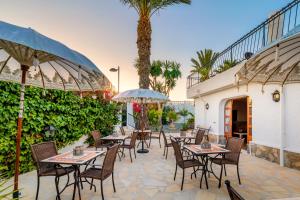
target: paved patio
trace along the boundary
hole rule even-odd
[[[117,192],[114,194],[110,177],[104,183],[104,192],[106,199],[143,199],[147,200],[150,199],[165,200],[172,199],[176,200],[182,199],[186,200],[190,199],[217,200],[225,200],[229,198],[224,183],[221,189],[217,188],[217,180],[211,176],[208,181],[210,189],[199,189],[199,176],[191,180],[188,174],[186,177],[183,191],[180,191],[182,172],[179,168],[176,181],[173,180],[175,165],[173,150],[170,149],[168,158],[166,161],[163,156],[163,148],[160,149],[156,141],[151,144],[150,152],[147,154],[137,154],[137,158],[131,164],[127,151],[125,159],[120,162],[117,158],[115,166],[115,180]],[[243,152],[240,161],[242,185],[239,186],[236,175],[235,167],[227,167],[228,176],[224,179],[229,179],[234,187],[246,199],[252,200],[267,199],[278,199],[285,198],[300,197],[300,172],[292,169],[280,167],[279,165],[251,156]],[[36,188],[36,171],[20,175],[20,186],[22,190],[23,199],[34,199]],[[54,178],[41,178],[40,197],[41,200],[54,200],[56,195],[54,183]],[[86,183],[82,191],[82,199],[88,200],[101,199],[100,189],[100,185],[97,181],[97,192],[91,191]],[[62,194],[62,199],[71,199],[72,189],[71,187]],[[193,171],[188,170],[186,175]],[[219,172],[217,166],[215,171]]]

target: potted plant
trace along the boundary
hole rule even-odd
[[[171,129],[175,129],[176,128],[174,122],[178,120],[178,116],[176,112],[172,110],[171,109],[168,113],[169,128]]]

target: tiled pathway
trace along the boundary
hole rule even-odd
[[[226,188],[223,184],[221,189],[217,189],[217,182],[212,176],[209,180],[209,190],[203,189],[199,189],[199,177],[191,180],[188,175],[186,177],[183,191],[180,191],[181,177],[182,173],[179,168],[177,178],[174,182],[173,177],[175,166],[173,151],[170,148],[168,160],[163,159],[163,148],[159,148],[158,144],[155,140],[152,144],[149,154],[137,154],[137,159],[130,163],[129,155],[126,151],[126,158],[121,161],[117,160],[115,166],[115,179],[117,192],[113,194],[113,190],[110,177],[104,182],[104,191],[106,199],[122,199],[127,200],[136,199],[177,200],[201,199],[206,200],[224,200],[228,199]],[[241,194],[245,199],[253,200],[266,199],[276,199],[292,197],[300,197],[300,171],[284,168],[280,166],[258,158],[250,156],[243,152],[240,162],[242,183],[239,187],[236,175],[235,167],[227,167],[228,178],[232,184]],[[20,186],[22,189],[23,199],[34,199],[36,187],[36,171],[21,175],[20,180]],[[54,178],[41,178],[40,197],[41,200],[55,200]],[[86,184],[82,192],[82,199],[88,200],[101,199],[100,188],[98,182],[97,192],[91,191]],[[66,190],[62,196],[63,200],[71,199],[72,188]],[[218,168],[214,169],[219,172]],[[185,174],[189,174],[190,170]]]

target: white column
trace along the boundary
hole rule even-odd
[[[280,144],[280,166],[284,166],[284,158],[285,140],[286,136],[285,123],[285,97],[284,86],[282,86],[280,96],[280,115],[281,127]]]

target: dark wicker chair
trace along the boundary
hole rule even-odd
[[[132,137],[131,135],[130,143],[128,144],[125,143],[120,146],[121,149],[122,147],[122,155],[126,155],[124,153],[124,149],[128,149],[129,151],[130,158],[131,160],[131,164],[132,162],[131,148],[132,149],[134,150],[134,155],[136,159],[136,156],[135,147],[138,134],[138,132],[133,132]]]
[[[196,134],[195,140],[195,144],[198,145],[200,145],[202,142],[205,134],[205,130],[199,129]]]
[[[161,143],[160,139],[161,137],[161,133],[163,129],[163,128],[162,126],[159,132],[154,132],[156,131],[152,132],[151,132],[150,136],[149,147],[151,146],[151,140],[154,139],[158,139],[159,141],[160,149],[161,147]]]
[[[100,181],[102,200],[104,200],[103,185],[103,181],[109,177],[112,176],[112,180],[113,188],[114,192],[116,192],[114,181],[114,164],[116,159],[117,151],[118,153],[119,144],[117,144],[110,147],[108,149],[106,155],[103,162],[102,168],[91,167],[80,174],[80,177],[83,178],[91,178],[92,180],[91,182],[92,184],[94,179],[100,180]]]
[[[167,158],[168,152],[168,148],[171,147],[172,147],[172,143],[168,142],[167,138],[166,137],[165,133],[162,129],[161,134],[163,135],[164,143],[164,150],[163,157],[164,155],[166,160]]]
[[[98,148],[104,149],[102,148],[107,148],[112,145],[110,144],[112,143],[104,143],[103,139],[102,141],[101,138],[102,136],[100,132],[101,131],[95,130],[91,132],[91,134],[94,140],[94,145],[97,151]]]
[[[211,158],[211,166],[213,163],[221,166],[220,179],[219,183],[219,187],[221,187],[221,183],[223,170],[224,167],[225,176],[227,176],[226,169],[226,165],[236,165],[239,184],[241,184],[240,176],[239,171],[239,160],[242,147],[244,143],[244,139],[236,138],[237,137],[232,137],[227,140],[226,149],[230,150],[230,153],[226,153],[225,155],[221,157],[217,157]]]
[[[175,182],[177,171],[177,166],[179,166],[183,171],[182,182],[181,186],[181,190],[183,190],[183,187],[185,175],[185,169],[193,167],[194,173],[195,175],[196,173],[196,166],[199,170],[199,167],[204,167],[204,165],[197,159],[191,158],[193,159],[184,159],[178,141],[172,138],[171,139],[171,143],[173,147],[176,160],[176,166],[174,176],[174,180]],[[205,177],[206,179],[206,174]]]
[[[230,197],[231,200],[245,200],[235,189],[231,187],[230,182],[231,181],[226,180],[225,183],[227,187],[228,193]]]
[[[45,142],[38,144],[31,145],[31,148],[32,156],[36,165],[37,169],[37,186],[36,197],[35,199],[37,200],[39,195],[40,177],[45,176],[54,176],[55,178],[55,184],[58,197],[59,197],[59,195],[65,188],[60,192],[59,191],[58,184],[59,186],[59,180],[61,176],[68,175],[68,180],[66,186],[69,182],[69,173],[73,172],[74,171],[73,167],[63,167],[59,165],[52,164],[40,162],[43,160],[53,156],[57,155],[57,149],[55,143],[51,141],[52,142]]]

